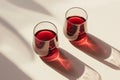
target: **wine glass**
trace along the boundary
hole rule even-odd
[[[58,41],[57,34],[57,30],[56,26],[52,23],[48,21],[41,21],[43,22],[39,22],[34,28],[33,33],[34,37],[33,40],[34,38],[33,43],[33,47],[35,52],[41,57],[47,57],[52,55],[53,53],[58,52]]]
[[[68,9],[65,15],[66,21],[65,19],[64,33],[65,35],[70,41],[79,40],[84,37],[85,37],[86,33],[86,22],[88,17],[87,13],[84,9],[77,7],[73,7],[69,9]]]
[[[119,61],[120,55],[120,51],[114,48],[108,44],[94,36],[87,32],[86,27],[86,25],[88,17],[87,13],[84,9],[77,7],[73,7],[71,8],[66,11],[65,17],[66,21],[65,19],[64,33],[65,35],[69,40],[72,45],[78,49],[84,52],[88,55],[92,57],[114,69],[120,69],[120,59]]]

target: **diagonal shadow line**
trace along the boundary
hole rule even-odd
[[[30,77],[21,70],[12,62],[6,57],[3,55],[4,54],[0,52],[0,80],[32,80]]]
[[[2,18],[0,16],[0,21],[2,25],[5,25],[3,26],[10,30],[21,39],[22,42],[23,40],[23,45],[24,43],[26,47],[31,54],[33,56],[35,56],[31,53],[33,52],[29,44],[17,31],[17,30],[14,29],[13,26],[6,21]]]
[[[46,8],[36,2],[32,0],[7,0],[8,2],[21,8],[27,9],[33,11],[41,13],[48,15],[53,16]]]

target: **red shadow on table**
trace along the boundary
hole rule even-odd
[[[88,33],[87,33],[85,37],[78,41],[70,41],[72,45],[84,52],[88,55],[89,55],[94,58],[108,66],[114,69],[119,70],[120,68],[120,51],[119,51],[116,49],[112,47],[108,44],[99,39],[92,35]]]
[[[100,76],[95,70],[91,68],[87,65],[82,62],[72,55],[70,54],[66,51],[60,48],[59,51],[55,51],[55,53],[48,57],[41,57],[41,58],[43,61],[44,62],[53,69],[65,77],[70,80],[101,80],[101,77]]]

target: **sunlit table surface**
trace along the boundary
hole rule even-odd
[[[80,7],[86,10],[88,14],[87,27],[88,32],[98,38],[112,46],[117,49],[120,50],[120,35],[119,37],[120,31],[120,1],[118,0],[0,0],[0,80],[70,80],[43,62],[39,57],[33,50],[32,47],[33,33],[33,29],[36,24],[41,21],[50,21],[54,23],[57,27],[58,29],[58,33],[59,47],[65,50],[70,54],[79,60],[95,70],[101,76],[102,80],[120,80],[120,70],[116,70],[106,65],[91,57],[87,55],[83,52],[77,49],[70,44],[68,40],[64,35],[63,33],[63,29],[65,18],[65,11],[72,7]]]

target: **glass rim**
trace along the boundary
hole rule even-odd
[[[71,24],[78,25],[84,24],[87,20],[88,19],[88,15],[85,9],[84,9],[80,7],[74,7],[70,8],[66,11],[65,16],[65,20]],[[72,23],[71,22],[67,20],[67,15],[70,10],[71,10],[75,8],[80,9],[84,11],[86,15],[85,21],[84,22],[80,24],[76,24]]]
[[[49,21],[42,21],[38,23],[37,23],[33,29],[33,34],[34,38],[38,40],[39,41],[46,42],[51,41],[55,38],[57,37],[58,32],[57,28],[55,24]],[[56,35],[52,38],[48,40],[42,40],[38,39],[35,35],[36,34],[35,29],[39,24],[41,24],[42,23],[47,23],[51,24],[55,27],[56,31],[56,32],[52,30],[52,31],[56,33]]]

